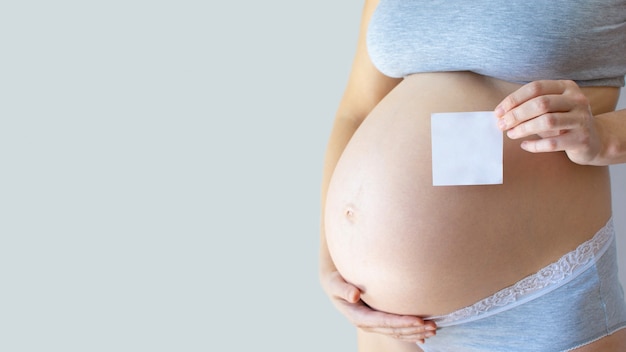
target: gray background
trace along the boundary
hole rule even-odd
[[[245,1],[235,2],[118,0],[94,2],[54,1],[4,1],[0,6],[0,300],[0,350],[5,351],[300,351],[355,351],[354,330],[330,305],[317,282],[318,191],[325,142],[347,76],[355,44],[362,1],[342,2]],[[620,251],[625,253],[626,167],[612,167]]]

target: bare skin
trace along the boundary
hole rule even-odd
[[[371,16],[378,2],[374,1],[367,1],[363,10],[359,41],[351,75],[343,97],[340,104],[328,144],[323,173],[321,197],[322,205],[326,204],[326,196],[328,185],[335,166],[343,150],[356,129],[374,107],[400,80],[391,79],[381,74],[372,64],[368,57],[365,42],[365,32]],[[421,318],[414,316],[405,316],[385,313],[373,310],[366,306],[360,299],[361,291],[356,287],[346,282],[339,274],[330,256],[326,242],[324,227],[324,206],[322,207],[320,246],[320,283],[337,309],[352,323],[361,330],[395,337],[414,342],[420,342],[435,330],[435,326],[432,322],[425,324]]]
[[[376,1],[365,1],[361,35],[348,85],[340,105],[328,144],[322,189],[322,227],[320,253],[320,281],[334,305],[358,328],[359,351],[420,351],[416,344],[435,333],[435,323],[421,319],[434,314],[444,314],[472,303],[538,270],[591,237],[610,217],[610,183],[605,165],[626,161],[626,119],[623,112],[613,112],[619,92],[613,88],[581,88],[568,81],[543,81],[521,86],[467,73],[418,74],[402,80],[385,77],[373,67],[367,55],[363,35]],[[497,186],[454,188],[434,188],[430,180],[429,118],[431,112],[495,110],[507,135],[505,146],[505,184]],[[617,351],[626,341],[625,333],[619,332],[584,347],[581,351]]]

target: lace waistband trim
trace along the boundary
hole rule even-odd
[[[537,272],[521,280],[515,284],[499,291],[492,295],[472,305],[446,315],[436,316],[426,319],[435,321],[439,327],[450,326],[477,320],[507,310],[541,296],[569,282],[593,265],[609,246],[614,236],[613,222],[611,218],[604,227],[597,232],[594,237],[580,245],[574,250],[562,256],[559,260],[543,268]]]

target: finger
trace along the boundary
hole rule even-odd
[[[361,292],[356,286],[350,284],[343,279],[339,274],[340,273],[336,273],[331,277],[330,284],[330,290],[332,295],[336,297],[340,298],[350,303],[355,303],[359,301]]]
[[[534,153],[552,152],[572,150],[576,148],[579,149],[581,144],[579,140],[583,139],[575,133],[565,133],[558,136],[545,138],[534,140],[526,140],[521,143],[521,148],[529,152]]]
[[[521,146],[525,151],[535,153],[561,151],[565,151],[570,160],[581,165],[595,165],[594,160],[598,158],[600,148],[598,140],[593,138],[587,133],[583,131],[570,131],[559,136],[546,138],[533,141],[526,141],[522,142]]]
[[[507,131],[507,136],[512,139],[517,139],[526,137],[537,134],[557,136],[561,134],[561,131],[575,129],[581,127],[583,122],[580,118],[570,113],[547,113],[532,119],[524,122],[514,127]]]
[[[530,141],[525,141],[521,143],[521,148],[528,152],[535,153],[550,152],[559,151],[559,142],[556,137],[547,138]]]
[[[430,331],[434,331],[437,330],[437,325],[434,321],[428,320],[430,321],[424,321],[425,328]]]
[[[432,331],[434,332],[429,332],[425,334],[413,335],[411,335],[389,336],[391,337],[398,340],[406,342],[417,343],[424,343],[426,339],[430,338],[431,337],[436,336],[436,332]]]
[[[389,335],[406,336],[419,336],[422,338],[426,335],[435,331],[436,331],[436,327],[434,329],[429,326],[422,325],[422,326],[396,327],[380,326],[376,326],[364,327],[361,329],[366,329],[373,332],[384,333]]]
[[[432,322],[425,323],[421,318],[413,316],[407,316],[397,315],[380,312],[373,310],[369,310],[369,307],[363,306],[355,316],[355,325],[367,331],[380,333],[393,336],[403,336],[420,335],[420,337],[429,332],[436,330],[436,325]]]
[[[398,315],[390,314],[374,310],[364,305],[359,308],[355,315],[356,322],[361,328],[382,329],[386,329],[390,330],[408,328],[410,329],[425,330],[427,326],[421,318],[413,316]]]
[[[498,117],[502,117],[506,113],[518,106],[530,100],[530,99],[544,95],[557,95],[563,93],[566,89],[568,85],[568,81],[543,80],[545,81],[537,81],[531,82],[523,86],[503,99],[501,103],[496,107],[495,112]]]
[[[400,340],[414,343],[422,341],[436,334],[436,324],[432,321],[427,321],[415,316],[405,316],[390,314],[372,310],[364,304],[360,314],[364,315],[357,318],[358,322],[354,324],[365,331],[381,334]]]
[[[422,341],[436,335],[436,331],[414,331],[403,329],[392,330],[384,329],[368,329],[367,332],[382,334],[391,337],[395,339],[413,343]]]
[[[498,121],[498,126],[503,130],[507,130],[519,125],[520,124],[550,113],[567,112],[573,109],[574,107],[570,101],[561,95],[544,95],[529,100],[505,113]]]

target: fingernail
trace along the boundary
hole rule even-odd
[[[517,137],[516,134],[515,129],[511,129],[513,130],[510,130],[506,133],[509,138],[514,139]]]
[[[523,141],[520,145],[520,147],[524,150],[528,151],[528,147],[529,143],[527,141]]]
[[[506,128],[506,121],[502,118],[500,118],[497,122],[498,129],[499,127],[501,130],[505,130]]]
[[[437,328],[430,325],[428,325],[424,328],[428,331],[435,331]]]
[[[497,117],[502,117],[500,116],[504,115],[504,110],[501,106],[497,106],[495,110],[494,111],[494,112]]]
[[[428,338],[429,337],[435,336],[437,334],[434,332],[428,332],[424,335]]]

